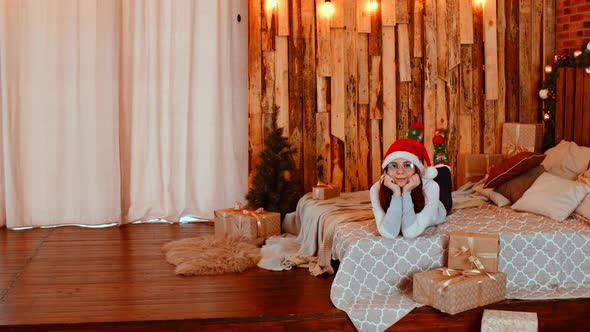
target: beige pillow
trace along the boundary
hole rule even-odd
[[[481,195],[485,196],[487,198],[491,201],[496,205],[500,207],[506,206],[511,204],[510,200],[494,190],[493,188],[483,188],[484,183],[485,179],[474,185],[473,190]]]
[[[571,215],[590,190],[590,186],[578,182],[565,179],[547,172],[539,176],[533,184],[523,195],[517,202],[512,205],[511,209],[539,214],[559,221],[563,221]]]
[[[579,174],[587,170],[590,163],[590,148],[576,145],[576,143],[562,140],[558,145],[546,151],[545,153],[547,157],[541,162],[547,172],[569,180],[575,180]]]

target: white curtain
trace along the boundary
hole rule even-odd
[[[0,0],[0,104],[2,133],[0,137],[0,221],[12,228],[19,227],[64,224],[96,224],[156,219],[178,220],[184,215],[210,218],[214,209],[229,206],[244,197],[247,185],[247,22],[237,22],[236,15],[247,17],[247,0],[212,1],[198,0]]]

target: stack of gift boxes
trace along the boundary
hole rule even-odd
[[[497,234],[486,234],[463,232],[450,232],[447,267],[440,268],[414,274],[413,279],[413,299],[417,302],[431,306],[443,312],[453,315],[468,310],[503,300],[505,299],[506,283],[506,274],[498,271],[499,243],[499,238]],[[512,312],[508,315],[501,311],[495,310],[486,310],[487,313],[482,321],[482,332],[484,326],[488,326],[487,331],[505,331],[519,324],[519,331],[537,331],[537,318],[535,313],[517,312]],[[492,328],[505,325],[498,329]]]

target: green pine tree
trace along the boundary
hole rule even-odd
[[[253,179],[252,187],[247,194],[246,198],[250,207],[256,209],[261,207],[268,211],[276,212],[280,212],[282,219],[286,213],[294,211],[298,201],[302,195],[302,191],[301,182],[296,175],[296,169],[293,155],[297,150],[292,147],[287,138],[283,137],[283,128],[277,126],[277,119],[278,107],[275,105],[272,120],[270,131],[265,138],[264,143],[264,147],[260,154],[260,161],[256,168],[256,172]]]

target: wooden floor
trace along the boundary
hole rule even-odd
[[[255,268],[242,273],[200,277],[184,277],[175,275],[173,266],[166,263],[160,249],[163,244],[172,240],[212,233],[214,227],[209,223],[151,224],[129,225],[118,228],[93,229],[70,227],[16,231],[0,228],[0,331],[182,331],[225,330],[254,331],[321,330],[354,331],[354,327],[344,312],[335,308],[330,301],[329,294],[333,276],[313,277],[303,268],[278,273]],[[541,330],[590,330],[590,299],[553,301],[504,301],[484,308],[531,311],[538,312]],[[441,313],[431,308],[424,307],[416,309],[396,324],[391,330],[408,331],[436,330],[479,331],[482,307],[452,316]]]

